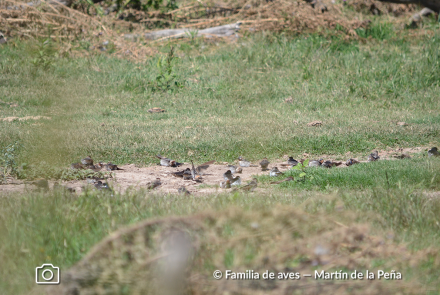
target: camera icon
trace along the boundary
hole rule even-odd
[[[39,267],[36,267],[36,283],[39,284],[59,284],[60,282],[60,274],[59,267],[55,267],[51,264],[43,264]]]

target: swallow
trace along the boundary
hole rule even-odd
[[[223,175],[225,181],[230,180],[234,179],[233,178],[232,172],[231,170],[227,170]]]
[[[274,182],[270,182],[270,184],[279,184],[283,182],[292,181],[294,180],[294,178],[290,176],[291,177],[288,177],[282,180]]]
[[[281,175],[285,174],[280,171],[279,170],[277,167],[273,167],[270,171],[270,174],[268,174],[272,177],[276,177],[280,175]]]
[[[121,170],[125,170],[120,168],[117,165],[113,164],[110,162],[109,162],[106,164],[98,163],[105,167],[106,170],[108,171]]]
[[[349,166],[360,163],[360,162],[355,159],[351,158],[346,161],[346,165]]]
[[[160,164],[161,166],[170,167],[177,167],[182,165],[182,163],[179,163],[175,161],[165,157],[163,157],[160,155],[156,155],[156,157],[160,159]]]
[[[86,169],[84,165],[81,163],[72,163],[70,167],[73,170],[79,170]]]
[[[239,188],[234,189],[233,191],[241,190],[246,191],[252,192],[257,186],[258,182],[256,178],[252,178],[254,179],[248,184]]]
[[[330,168],[332,168],[333,164],[332,162],[327,160],[328,161],[323,162],[321,165],[321,167]]]
[[[289,166],[293,166],[292,167],[297,165],[298,163],[298,161],[289,156],[289,160],[288,158],[287,163]]]
[[[308,166],[311,167],[317,167],[321,166],[324,161],[322,160],[324,159],[319,159],[321,160],[313,160],[309,161],[309,162]]]
[[[156,180],[152,182],[147,183],[147,189],[153,189],[161,185],[162,184],[160,180],[160,178],[156,178]]]
[[[374,152],[370,154],[368,158],[368,162],[376,161],[380,159],[380,156],[378,155],[378,151],[374,151]]]
[[[231,181],[229,180],[225,180],[227,181],[220,182],[220,188],[226,189],[231,188]]]
[[[252,165],[249,161],[246,160],[241,156],[238,157],[239,163],[239,165],[242,167],[257,167],[256,165]]]
[[[264,171],[268,170],[268,165],[271,163],[266,159],[268,158],[264,158],[259,164],[260,164],[262,171]]]
[[[233,177],[231,181],[230,179],[230,184],[234,186],[241,185],[241,180],[240,176],[235,176],[237,177]]]
[[[99,163],[95,165],[86,165],[86,169],[90,169],[96,172],[100,171],[103,167],[104,166],[100,163]]]
[[[173,176],[177,177],[181,177],[185,179],[188,178],[188,180],[191,176],[191,169],[189,168],[187,168],[184,170],[171,173]]]
[[[428,156],[431,157],[433,156],[436,157],[440,156],[440,152],[439,154],[437,147],[434,147],[429,150],[428,151]]]
[[[99,190],[111,190],[107,183],[103,183],[103,182],[99,180],[99,182],[98,180],[95,184],[94,182],[94,187]]]
[[[183,186],[179,188],[178,189],[178,193],[180,194],[187,195],[191,195],[191,193],[186,189],[187,188]]]
[[[241,167],[237,167],[235,173],[237,174],[241,174],[243,170],[242,169]]]
[[[81,163],[84,165],[88,166],[93,165],[93,160],[90,156],[86,156],[88,157],[81,159]]]

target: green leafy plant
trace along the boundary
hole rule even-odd
[[[43,41],[37,43],[33,49],[32,48],[32,53],[33,57],[31,61],[35,69],[35,70],[42,69],[46,71],[52,68],[54,60],[58,57],[58,53],[56,48],[51,40],[50,36]]]
[[[314,177],[306,172],[306,167],[308,167],[309,160],[305,160],[303,163],[299,163],[295,166],[290,169],[293,170],[298,170],[299,173],[298,178],[295,178],[299,181],[304,181],[308,180],[309,181],[314,179]]]
[[[17,150],[22,146],[18,143],[14,143],[7,146],[3,149],[1,155],[0,154],[0,159],[2,167],[2,182],[4,182],[5,181],[7,176],[17,176],[19,175],[19,171],[18,166],[16,160]]]
[[[151,85],[153,91],[172,91],[179,88],[183,88],[183,84],[177,80],[177,75],[174,69],[178,59],[174,54],[174,47],[171,47],[169,52],[166,57],[167,58],[160,57],[157,63],[157,68],[159,72],[154,81]]]

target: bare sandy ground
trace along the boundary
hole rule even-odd
[[[104,180],[112,187],[115,192],[123,193],[130,189],[137,190],[142,188],[146,189],[148,183],[160,178],[162,185],[156,188],[155,191],[167,194],[172,194],[177,193],[178,188],[184,186],[191,194],[198,195],[203,195],[225,191],[219,187],[219,183],[223,180],[223,173],[228,170],[227,163],[210,165],[203,176],[203,180],[201,183],[190,180],[186,180],[173,176],[172,172],[180,171],[192,166],[187,163],[178,168],[158,166],[160,165],[139,168],[132,164],[118,166],[124,170],[118,170],[113,172],[114,177]],[[0,195],[5,195],[11,193],[24,192],[28,190],[34,190],[35,186],[20,180],[8,179],[8,183],[0,186]],[[401,155],[402,153],[410,155],[423,152],[429,147],[415,147],[417,148],[393,149],[379,151],[380,160],[396,160],[395,155]],[[240,175],[243,185],[250,181],[254,175],[268,175],[269,171],[262,171],[260,167],[243,167],[243,171]],[[63,181],[61,184],[67,187],[73,188],[77,194],[81,193],[86,186],[93,188],[93,185],[88,184],[86,180]],[[273,161],[269,164],[269,169],[276,166],[283,172],[290,168],[286,166],[281,166],[282,163],[286,163],[287,154],[284,159]],[[330,156],[324,155],[320,157],[303,154],[301,158],[308,159],[317,159],[322,158],[326,160],[336,160]],[[344,162],[351,157],[350,153],[346,153]],[[56,181],[49,181],[49,186],[51,189]],[[359,161],[366,162],[367,155],[363,158],[358,158]],[[344,164],[335,169],[346,167]],[[257,188],[256,191],[264,189],[262,188]],[[237,165],[237,163],[232,164]]]

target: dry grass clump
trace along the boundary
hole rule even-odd
[[[45,1],[41,1],[40,5],[29,5],[20,1],[6,0],[0,1],[0,25],[4,34],[8,36],[47,37],[49,27],[53,38],[65,38],[72,39],[91,29],[101,28],[105,29],[100,21],[94,18],[75,10],[61,4],[53,5]]]
[[[50,287],[45,294],[233,294],[314,294],[326,292],[334,294],[419,294],[421,286],[405,277],[405,270],[418,264],[426,258],[427,251],[413,253],[389,239],[370,235],[368,227],[360,224],[344,225],[327,216],[309,214],[290,208],[278,206],[273,209],[244,212],[239,208],[217,213],[212,212],[188,217],[172,217],[146,221],[118,230],[100,242],[80,261],[69,270],[62,272],[61,285]],[[226,280],[224,276],[227,269],[237,272],[252,270],[261,274],[266,271],[287,273],[314,274],[314,270],[344,271],[374,271],[377,275],[377,269],[402,272],[403,279],[394,281],[376,280],[318,280],[302,277],[298,280],[238,280]],[[213,270],[223,271],[223,279],[213,280]],[[436,265],[440,262],[437,254],[432,252]],[[375,267],[375,261],[384,261],[380,268]]]

